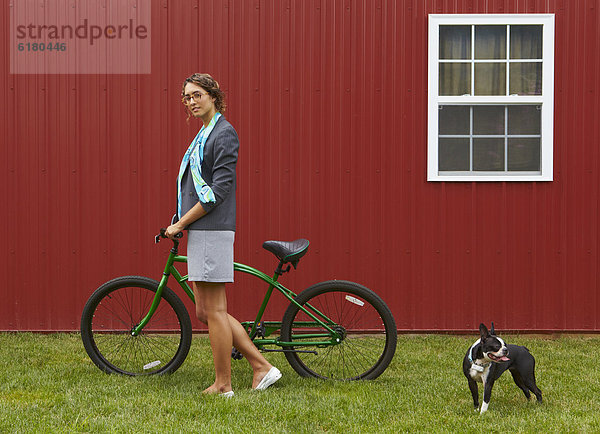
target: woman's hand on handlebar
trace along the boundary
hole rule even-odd
[[[176,235],[184,230],[184,227],[180,226],[179,222],[172,225],[168,226],[165,232],[166,237],[172,239],[174,239]]]

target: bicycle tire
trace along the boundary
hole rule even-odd
[[[342,332],[343,338],[339,344],[332,346],[308,346],[288,347],[285,356],[292,368],[301,376],[340,380],[345,381],[349,380],[374,379],[381,375],[389,365],[395,353],[397,341],[397,330],[393,316],[389,308],[379,296],[368,288],[353,282],[333,280],[316,284],[301,292],[295,299],[298,304],[304,306],[308,303],[336,323],[334,330]],[[284,342],[291,342],[305,340],[294,336],[323,333],[327,330],[321,326],[302,327],[298,325],[300,321],[314,321],[295,304],[291,303],[283,316],[280,339]],[[314,338],[310,341],[330,341],[329,337]],[[317,355],[307,352],[296,351],[316,351]]]
[[[86,352],[94,363],[106,373],[117,373],[132,376],[171,373],[177,370],[185,359],[190,349],[192,334],[192,327],[188,312],[180,298],[168,287],[164,288],[161,297],[161,302],[150,321],[138,336],[132,336],[131,331],[146,316],[160,282],[141,276],[123,276],[107,282],[98,288],[89,298],[83,310],[81,321],[81,335]]]

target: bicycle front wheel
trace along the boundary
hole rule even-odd
[[[173,291],[166,287],[163,290],[159,306],[149,322],[139,335],[133,336],[132,331],[147,314],[155,296],[159,283],[149,278],[138,276],[126,276],[111,280],[100,287],[92,294],[85,306],[81,317],[81,334],[84,346],[90,358],[102,370],[108,373],[118,373],[133,376],[174,372],[183,363],[190,349],[192,333],[192,328],[189,315],[182,301]]]
[[[304,307],[341,337],[340,342],[331,345],[331,333],[292,302],[287,309],[282,320],[281,341],[298,343],[299,345],[284,348],[286,358],[294,370],[302,376],[343,380],[375,379],[383,373],[391,361],[395,352],[397,340],[397,332],[395,322],[391,312],[385,303],[377,294],[365,287],[353,282],[333,280],[320,283],[310,287],[298,295],[295,300],[300,305]]]

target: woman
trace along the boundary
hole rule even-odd
[[[209,74],[193,74],[183,82],[182,100],[190,115],[203,121],[203,126],[191,144],[183,158],[178,177],[178,221],[167,228],[166,235],[171,238],[184,229],[188,229],[188,279],[192,284],[195,297],[197,318],[208,326],[215,370],[215,382],[203,392],[233,397],[231,381],[231,349],[233,344],[245,357],[253,369],[253,389],[264,390],[281,377],[281,373],[266,360],[251,341],[242,325],[227,312],[225,283],[233,281],[233,250],[235,223],[236,166],[239,144],[237,133],[230,123],[221,115],[225,110],[224,94],[215,80]]]

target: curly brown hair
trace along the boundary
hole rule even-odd
[[[184,96],[186,83],[193,83],[203,88],[210,96],[210,97],[215,99],[215,107],[218,112],[224,113],[226,109],[225,96],[224,92],[220,88],[218,83],[211,75],[204,73],[195,73],[183,81],[182,92],[182,96]]]

